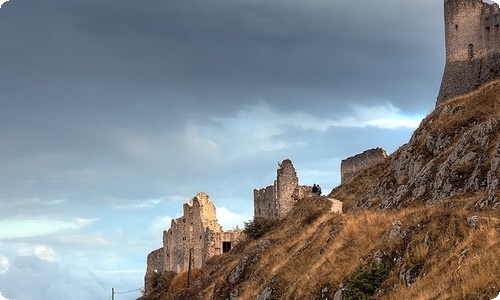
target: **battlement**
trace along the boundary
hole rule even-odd
[[[363,152],[354,156],[342,160],[341,165],[341,182],[342,184],[350,182],[359,172],[382,162],[386,160],[388,156],[385,150],[381,148],[375,148]]]
[[[500,12],[498,4],[492,4],[486,3],[481,0],[444,0],[446,63],[439,93],[437,100],[437,105],[447,100],[474,90],[485,83],[500,78]]]

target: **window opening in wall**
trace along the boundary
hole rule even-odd
[[[455,29],[458,29],[458,24],[456,24],[455,27]]]
[[[469,44],[468,47],[468,60],[472,60],[474,57],[474,46],[473,44]]]
[[[222,249],[223,247],[223,253],[228,253],[231,249],[231,242],[223,242]]]

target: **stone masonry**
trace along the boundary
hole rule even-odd
[[[449,99],[470,92],[485,83],[500,78],[500,16],[498,3],[491,4],[485,3],[481,0],[444,0],[445,37],[446,55],[446,63],[440,89],[437,100],[438,105]]]
[[[239,240],[242,233],[238,230],[223,231],[221,225],[218,224],[216,216],[216,209],[210,198],[207,194],[200,192],[187,203],[183,204],[183,216],[172,220],[170,229],[163,232],[163,247],[150,253],[147,258],[147,268],[145,276],[145,294],[149,293],[153,286],[153,282],[155,277],[164,272],[172,271],[177,273],[187,271],[189,267],[189,259],[191,255],[191,268],[202,268],[210,257],[228,252]]]
[[[274,184],[260,189],[254,189],[254,218],[263,218],[269,220],[273,220],[282,219],[291,211],[296,200],[305,198],[312,195],[312,186],[300,186],[298,178],[294,167],[290,159],[284,159],[279,165],[277,172],[277,178],[274,182]]]
[[[380,163],[386,160],[388,156],[385,150],[381,148],[376,148],[374,149],[367,150],[362,153],[356,155],[343,160],[342,159],[341,166],[341,184],[347,183],[351,181],[359,172],[370,167]]]

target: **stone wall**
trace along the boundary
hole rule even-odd
[[[147,267],[145,277],[145,292],[149,292],[153,289],[153,285],[159,274],[161,274],[164,268],[164,252],[162,247],[158,249],[153,251],[147,256]]]
[[[444,0],[446,62],[441,85],[437,101],[437,105],[449,99],[472,91],[487,82],[500,78],[500,14],[498,4],[491,4],[485,3],[481,0]]]
[[[276,188],[276,180],[274,184],[260,189],[254,189],[254,216],[270,220],[277,219],[278,217],[277,195]]]
[[[387,159],[387,154],[385,150],[381,148],[377,148],[373,149],[367,150],[362,153],[356,155],[343,160],[342,159],[341,166],[341,183],[343,184],[351,181],[359,172],[384,161]]]
[[[312,195],[312,186],[300,186],[299,181],[294,166],[290,159],[284,159],[279,165],[277,172],[277,178],[274,182],[274,184],[260,189],[254,189],[254,218],[262,218],[270,220],[283,219],[291,210],[296,200],[305,198]]]
[[[294,167],[290,159],[285,159],[281,164],[279,169],[277,171],[277,182],[276,186],[277,194],[278,218],[283,219],[292,209],[295,202],[294,196],[294,191],[298,188],[299,184],[297,175]]]
[[[240,230],[232,230],[224,232],[217,221],[216,214],[216,209],[210,198],[207,194],[200,192],[187,203],[183,204],[183,216],[172,220],[170,228],[163,232],[163,247],[152,252],[148,255],[146,275],[145,276],[145,290],[148,294],[152,285],[152,280],[158,273],[162,273],[166,271],[172,271],[177,273],[187,271],[190,263],[189,259],[191,255],[191,268],[202,268],[210,257],[222,254],[228,251],[237,244],[242,234]]]

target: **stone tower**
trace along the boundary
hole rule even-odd
[[[445,39],[446,55],[446,64],[437,101],[437,105],[449,99],[469,92],[489,81],[500,78],[500,22],[499,7],[497,3],[491,4],[485,3],[481,0],[444,0]]]
[[[300,186],[297,174],[291,160],[289,159],[285,159],[280,163],[277,172],[277,178],[274,182],[274,184],[260,189],[254,189],[254,218],[263,218],[269,220],[283,219],[292,209],[294,204],[297,199],[301,199],[312,195],[312,186]]]

